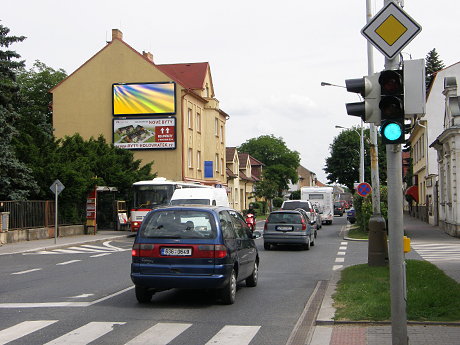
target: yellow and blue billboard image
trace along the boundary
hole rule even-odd
[[[113,84],[113,116],[139,115],[166,114],[176,114],[175,82],[164,82],[162,83],[127,83]]]

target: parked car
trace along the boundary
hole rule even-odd
[[[285,201],[284,201],[281,207],[281,210],[294,210],[298,208],[302,208],[303,209],[307,212],[308,216],[310,219],[314,219],[312,212],[314,212],[314,209],[312,203],[308,200],[287,200]]]
[[[334,205],[334,215],[337,215],[342,217],[345,211],[343,204],[344,203],[339,202],[335,202]]]
[[[355,213],[355,209],[353,208],[351,208],[351,209],[347,211],[347,220],[352,224],[354,224],[356,221]]]
[[[271,246],[281,244],[286,245],[290,244],[297,245],[301,245],[304,249],[309,250],[311,246],[315,245],[314,229],[310,223],[300,211],[294,210],[284,210],[280,211],[275,211],[270,213],[264,225],[263,240],[264,238],[264,250],[270,250]]]
[[[256,231],[251,233],[242,216],[235,210],[227,207],[217,206],[172,206],[156,209],[148,213],[141,226],[136,236],[132,251],[131,279],[135,286],[135,294],[139,303],[148,303],[155,293],[173,288],[196,289],[213,289],[218,290],[223,304],[233,304],[236,296],[236,286],[238,282],[245,280],[248,287],[255,287],[258,281],[259,263],[259,256],[254,239],[260,237],[261,233]]]

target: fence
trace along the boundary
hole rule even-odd
[[[3,201],[3,212],[9,212],[9,229],[12,230],[30,228],[53,227],[55,223],[55,201]],[[60,210],[58,210],[59,214],[58,221],[59,225],[79,224],[79,221],[71,220],[62,217]],[[81,213],[75,204],[75,213]]]

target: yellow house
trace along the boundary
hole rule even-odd
[[[124,42],[122,33],[117,29],[112,29],[112,41],[50,91],[53,95],[53,125],[56,137],[61,138],[79,133],[85,140],[103,135],[108,142],[113,142],[115,146],[133,150],[135,159],[141,159],[144,164],[153,161],[152,172],[157,172],[158,176],[177,181],[192,181],[208,185],[220,185],[226,188],[225,153],[225,126],[229,116],[219,108],[219,102],[215,97],[209,63],[155,64],[151,53],[145,52],[141,54]],[[149,109],[143,107],[145,103],[155,103]],[[143,88],[138,93],[138,87]]]
[[[264,164],[252,157],[247,153],[238,153],[236,147],[226,147],[226,158],[227,156],[226,166],[227,182],[229,194],[229,206],[241,211],[248,209],[250,203],[255,201],[253,194],[255,182],[259,181],[261,177],[261,171]]]

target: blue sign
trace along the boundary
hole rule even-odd
[[[364,197],[370,194],[371,192],[371,187],[368,183],[364,182],[362,183],[360,183],[357,188],[357,192],[360,196]]]

